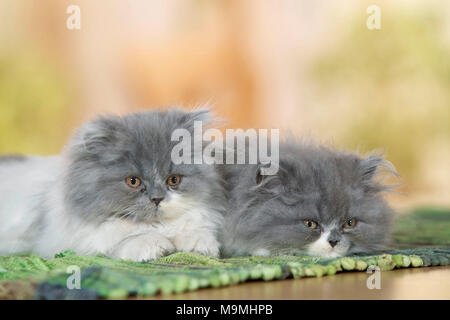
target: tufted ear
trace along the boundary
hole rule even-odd
[[[262,173],[261,168],[261,167],[259,164],[256,171],[256,184],[259,185],[263,182],[264,176]]]
[[[361,159],[360,163],[360,167],[363,181],[370,181],[374,177],[377,172],[377,169],[383,165],[384,160],[383,156],[377,155],[376,156],[372,155],[365,158]]]
[[[101,116],[95,120],[83,125],[75,134],[68,148],[95,154],[103,152],[107,150],[118,141],[117,136],[120,130],[121,124],[118,116]]]
[[[394,166],[381,155],[370,155],[359,160],[359,166],[360,176],[363,183],[368,189],[368,191],[377,191],[388,190],[392,186],[383,186],[380,181],[375,181],[374,178],[378,173],[386,173],[393,176],[398,177],[397,173]]]
[[[265,181],[274,176],[276,176],[278,179],[278,175],[266,175],[264,174],[264,170],[268,170],[266,169],[270,167],[270,164],[268,163],[263,163],[259,162],[256,168],[256,184],[260,185],[261,184]],[[273,180],[275,179],[270,179]]]
[[[263,170],[270,166],[270,164],[261,164],[261,163],[256,166],[253,172],[253,179],[255,186],[254,190],[258,190],[258,192],[262,194],[271,195],[280,194],[283,190],[283,186],[280,174],[281,169],[277,174],[273,175],[266,175],[262,174],[262,170]]]
[[[177,115],[179,125],[177,125],[181,128],[185,128],[191,132],[194,132],[195,122],[200,121],[203,127],[213,123],[217,121],[215,118],[214,120],[211,113],[208,108],[203,108],[195,110],[189,112],[183,111],[181,116]]]

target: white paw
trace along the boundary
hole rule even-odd
[[[111,255],[112,258],[118,259],[131,260],[137,262],[152,260],[156,259],[174,252],[175,249],[173,244],[166,238],[160,235],[148,233],[150,234],[144,234],[133,236],[123,240],[119,245],[115,247]]]
[[[199,234],[193,234],[193,233],[181,235],[176,237],[173,241],[177,251],[188,252],[192,252],[202,254],[207,256],[218,257],[220,245],[215,236],[209,233],[201,234],[201,230]]]

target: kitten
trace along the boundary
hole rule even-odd
[[[261,167],[257,165],[225,165],[221,167],[228,182],[229,202],[231,207],[225,218],[225,225],[221,234],[224,256],[284,254],[294,254],[298,253],[324,257],[338,257],[355,253],[376,251],[383,248],[388,239],[392,212],[380,193],[390,189],[373,179],[375,174],[383,167],[395,174],[393,167],[380,156],[370,156],[363,159],[356,154],[338,151],[309,143],[287,142],[280,145],[280,167],[276,176],[261,176],[260,171]]]
[[[174,109],[169,111],[144,112],[125,116],[105,116],[87,124],[78,130],[62,155],[49,157],[7,157],[0,161],[0,255],[30,252],[50,257],[63,250],[70,249],[81,255],[103,254],[115,258],[139,261],[154,259],[175,251],[195,252],[217,257],[219,253],[219,243],[216,238],[225,204],[224,193],[220,178],[213,166],[206,165],[172,164],[170,151],[176,142],[171,141],[172,130],[183,128],[193,132],[194,121],[209,122],[209,112],[204,110],[189,112]]]

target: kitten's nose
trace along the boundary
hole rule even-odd
[[[334,248],[338,243],[340,241],[336,240],[330,240],[328,241],[332,248],[333,247]]]
[[[157,207],[161,201],[165,199],[163,198],[152,198],[151,200]]]

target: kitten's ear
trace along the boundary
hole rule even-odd
[[[264,176],[263,176],[261,172],[261,168],[258,168],[256,174],[256,184],[259,185],[261,184]]]
[[[388,189],[387,186],[383,187],[379,181],[374,181],[374,177],[379,173],[383,172],[398,177],[397,173],[394,166],[381,155],[369,155],[359,161],[360,176],[363,183],[369,190],[376,191],[380,191],[384,189]]]
[[[90,153],[97,153],[105,151],[117,142],[117,135],[120,128],[120,124],[117,117],[113,116],[103,116],[82,126],[75,134],[75,135],[71,142],[70,147],[73,148],[81,149]]]
[[[185,128],[190,131],[193,131],[194,129],[195,122],[201,122],[203,127],[204,126],[214,123],[216,121],[213,117],[209,109],[205,108],[202,109],[198,109],[190,112],[185,112],[183,116],[181,117],[180,122],[181,122],[180,127]]]
[[[374,177],[377,172],[377,169],[382,166],[384,161],[384,157],[380,155],[372,155],[367,157],[360,160],[360,167],[363,181],[370,181]]]
[[[263,175],[264,168],[269,167],[270,164],[265,165],[263,164],[259,164],[255,172],[254,179],[255,187],[262,192],[266,193],[270,193],[272,194],[281,192],[282,188],[282,184],[280,178],[278,174],[272,175]]]
[[[266,181],[267,179],[268,178],[273,176],[263,175],[264,170],[270,166],[270,164],[265,164],[259,163],[256,170],[256,184],[259,185]]]
[[[210,123],[208,122],[212,121],[212,116],[211,112],[209,108],[203,108],[195,110],[194,110],[188,113],[188,117],[192,122],[195,121],[202,121],[206,123]]]

